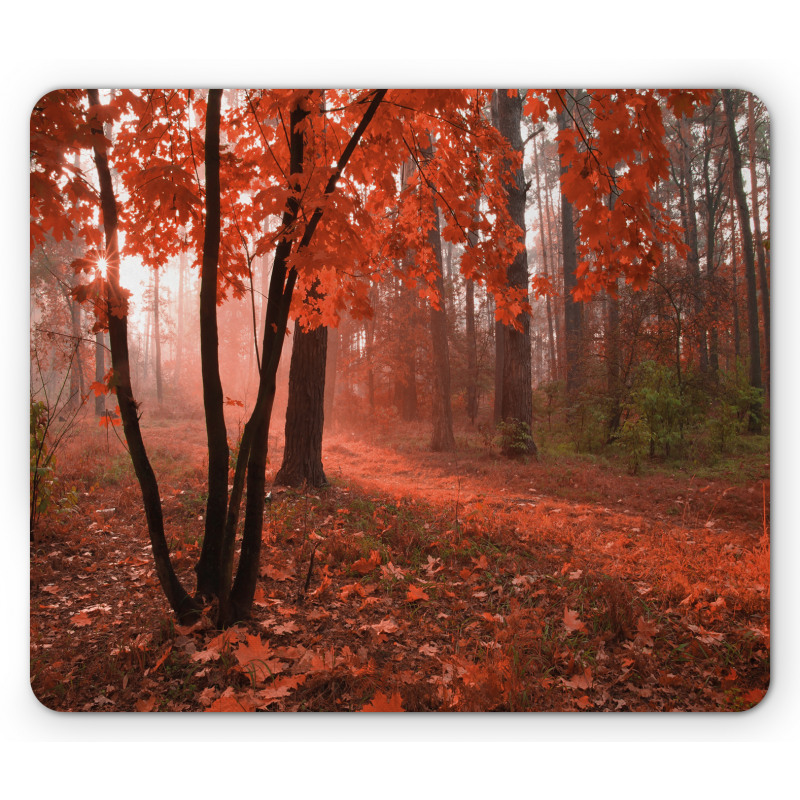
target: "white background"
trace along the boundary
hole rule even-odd
[[[696,1],[551,3],[544,11],[533,2],[440,3],[319,2],[273,3],[172,4],[142,0],[121,10],[110,3],[57,4],[49,0],[4,12],[2,60],[3,252],[0,262],[3,390],[0,394],[4,539],[0,664],[0,724],[5,785],[18,795],[145,797],[175,791],[185,796],[247,791],[252,796],[447,796],[538,795],[549,790],[563,796],[746,797],[776,793],[784,781],[795,786],[798,733],[798,541],[793,449],[797,444],[796,377],[798,278],[793,235],[797,226],[798,138],[796,27],[776,0],[705,5]],[[29,690],[27,481],[28,285],[28,139],[30,110],[37,98],[54,88],[141,86],[221,87],[370,86],[550,87],[574,85],[746,89],[758,94],[772,113],[772,376],[772,682],[768,697],[754,710],[741,714],[580,714],[238,715],[56,714],[41,707]]]

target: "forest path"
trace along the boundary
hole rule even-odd
[[[681,470],[670,474],[660,472],[631,477],[618,469],[572,458],[523,462],[504,459],[488,448],[463,447],[452,453],[434,453],[415,443],[392,447],[351,433],[326,436],[323,458],[327,476],[334,481],[356,480],[366,491],[375,491],[399,498],[410,498],[453,509],[453,520],[477,506],[522,513],[541,507],[549,513],[619,515],[688,530],[714,530],[718,533],[731,532],[757,541],[769,523],[769,464],[764,464],[763,478],[734,484],[721,480],[704,480]]]

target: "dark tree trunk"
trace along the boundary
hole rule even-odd
[[[466,408],[471,424],[474,425],[478,414],[478,390],[477,345],[474,294],[474,281],[466,278],[466,311],[465,309],[467,372],[466,399]]]
[[[203,395],[208,447],[208,496],[205,520],[205,534],[200,558],[196,568],[199,594],[208,598],[220,595],[220,566],[228,499],[228,483],[229,451],[224,413],[224,398],[219,369],[217,311],[217,293],[220,234],[220,168],[219,139],[221,90],[210,90],[208,98],[205,147],[206,183],[206,210],[200,297],[200,336]]]
[[[523,442],[518,440],[517,455],[525,452],[536,455],[537,451],[532,436],[533,412],[531,357],[530,314],[522,311],[516,319],[520,329],[505,326],[504,337],[501,415],[503,421],[520,424],[527,427],[528,438]],[[511,180],[504,185],[508,202],[509,215],[519,228],[518,236],[523,246],[507,269],[508,286],[524,290],[524,298],[528,300],[528,277],[527,254],[525,246],[525,213],[526,189],[521,162]],[[496,126],[515,152],[523,154],[521,133],[522,100],[517,91],[511,96],[508,90],[495,90],[496,108]]]
[[[95,381],[102,384],[105,374],[104,339],[104,335],[102,331],[97,331],[95,335]],[[101,393],[95,396],[95,416],[101,417],[105,411],[105,395]]]
[[[275,483],[288,486],[299,486],[320,487],[327,483],[322,462],[322,445],[324,418],[324,403],[328,328],[321,326],[305,332],[299,324],[295,324],[289,379],[288,401],[285,424],[285,444],[282,464],[275,478]]]
[[[750,385],[755,388],[762,388],[761,366],[759,336],[759,325],[754,250],[749,215],[741,171],[742,167],[739,143],[735,128],[735,112],[731,90],[723,90],[723,99],[727,120],[727,128],[732,161],[733,185],[741,232],[747,292],[748,332],[750,359]]]
[[[755,240],[764,331],[765,349],[765,370],[766,374],[765,389],[769,394],[770,380],[771,345],[770,314],[770,296],[766,265],[766,256],[762,238],[758,194],[758,185],[756,167],[754,101],[753,94],[748,94],[748,120],[750,172]]]
[[[736,213],[735,204],[733,200],[734,191],[733,184],[733,177],[731,173],[730,186],[731,201],[730,208],[730,239],[731,261],[732,295],[732,310],[734,334],[734,349],[735,361],[738,362],[741,357],[741,333],[739,313],[739,298],[738,275],[737,253],[736,240],[736,223],[735,225]]]
[[[220,624],[229,624],[250,615],[258,574],[264,512],[265,474],[269,426],[276,390],[275,378],[279,365],[291,301],[297,278],[296,270],[286,267],[294,243],[288,238],[281,238],[276,248],[267,302],[267,311],[262,350],[263,358],[257,399],[252,414],[243,431],[226,522],[222,564],[223,581],[229,581],[233,561],[233,548],[246,473],[247,493],[241,550],[236,575],[229,594],[224,591],[220,608]],[[377,90],[360,122],[343,151],[336,168],[326,184],[325,196],[332,194],[348,161],[386,94],[386,90]],[[304,163],[304,144],[301,124],[309,112],[302,99],[290,114],[290,153],[289,176],[302,175]],[[287,231],[293,228],[299,213],[299,185],[294,183],[283,217],[282,228]],[[322,208],[316,208],[306,226],[302,238],[297,247],[301,250],[309,246],[323,213]]]
[[[572,291],[577,286],[577,263],[576,242],[572,206],[562,190],[561,195],[561,218],[563,261],[565,343],[566,363],[566,390],[568,407],[575,407],[582,384],[581,363],[581,352],[583,317],[582,305],[574,299]],[[570,126],[570,117],[568,111],[564,110],[558,114],[558,131],[567,130]],[[566,172],[569,165],[562,158],[560,170],[562,177]]]
[[[168,601],[182,623],[197,618],[200,609],[185,590],[174,572],[164,531],[162,509],[157,481],[147,456],[139,425],[138,406],[134,399],[131,385],[127,333],[127,312],[119,281],[118,217],[116,203],[101,125],[95,122],[92,126],[94,152],[100,186],[100,198],[106,245],[107,270],[106,291],[111,358],[123,429],[136,476],[140,486],[157,575]],[[88,90],[90,111],[99,104],[99,90]]]
[[[439,298],[439,309],[430,303],[430,328],[434,367],[434,383],[432,401],[432,417],[433,427],[431,445],[432,451],[447,451],[455,449],[451,400],[451,382],[448,333],[443,274],[443,264],[438,211],[434,202],[435,223],[428,233],[428,240],[435,256],[437,264],[436,287]]]

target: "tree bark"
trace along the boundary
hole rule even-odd
[[[517,454],[529,453],[536,456],[537,450],[532,437],[533,410],[531,354],[530,313],[523,311],[516,319],[520,329],[504,325],[502,398],[501,403],[501,416],[503,421],[516,423],[527,427],[528,438],[524,442],[518,441]],[[526,189],[521,162],[511,180],[504,184],[510,217],[518,227],[518,237],[523,247],[515,256],[507,271],[508,286],[524,290],[524,299],[528,300],[528,276],[527,253],[525,246],[525,211]],[[517,91],[510,97],[509,90],[495,90],[497,120],[496,126],[513,150],[522,154],[523,148],[521,133],[522,99]]]
[[[140,486],[157,575],[167,599],[181,621],[187,622],[196,618],[201,610],[184,589],[173,569],[164,530],[161,504],[157,481],[147,456],[139,425],[138,406],[134,399],[131,385],[127,333],[127,299],[123,294],[119,281],[118,215],[102,127],[98,122],[92,122],[92,140],[100,187],[100,198],[106,246],[107,269],[106,296],[112,365],[122,425],[135,473]],[[88,91],[90,110],[100,105],[98,89]]]
[[[688,248],[688,264],[693,283],[695,316],[702,317],[704,309],[704,295],[699,256],[697,228],[697,215],[691,161],[691,129],[688,121],[684,120],[681,123],[681,159],[685,200],[682,209],[685,214],[686,243]],[[705,375],[708,370],[708,347],[706,331],[704,322],[700,321],[698,325],[697,342],[700,374]]]
[[[160,320],[160,313],[159,300],[160,286],[159,269],[155,269],[154,272],[153,322],[154,326],[154,345],[155,365],[156,387],[157,400],[159,407],[163,406],[163,391],[161,349]]]
[[[582,387],[581,354],[583,319],[583,310],[581,304],[575,300],[572,291],[577,286],[577,263],[576,242],[573,217],[573,208],[562,190],[561,195],[561,219],[563,262],[565,343],[566,365],[566,390],[568,407],[573,407],[577,403],[579,391]],[[570,128],[570,117],[566,109],[557,115],[559,132]],[[562,176],[566,173],[569,165],[561,158],[560,172]]]
[[[545,237],[545,229],[541,188],[538,146],[534,146],[534,160],[538,214],[544,273],[545,280],[549,280],[550,272],[548,261],[548,244],[550,236]],[[554,380],[557,372],[556,346],[551,305],[551,297],[549,291],[545,298],[546,306],[546,314],[548,330],[549,354],[549,380]]]
[[[748,121],[750,176],[752,199],[756,254],[757,258],[765,347],[765,370],[766,374],[765,389],[769,394],[770,381],[771,345],[770,298],[766,264],[766,258],[761,229],[758,194],[758,186],[756,166],[754,96],[749,92],[748,97]]]
[[[443,274],[443,263],[438,210],[434,202],[435,223],[428,232],[428,240],[435,256],[437,266],[436,287],[439,298],[439,308],[430,303],[430,328],[434,365],[434,389],[432,399],[432,416],[433,428],[431,442],[431,449],[436,452],[454,450],[455,446],[451,400],[451,382],[448,335]]]
[[[250,614],[258,575],[264,511],[265,472],[268,444],[269,425],[276,391],[275,377],[279,366],[291,301],[297,278],[297,271],[286,266],[293,247],[293,241],[285,234],[279,241],[276,249],[267,301],[267,312],[262,351],[263,359],[256,404],[243,432],[228,510],[223,547],[223,579],[228,581],[233,561],[233,547],[246,473],[247,493],[241,550],[236,574],[230,593],[224,592],[220,610],[220,624],[229,624]],[[377,90],[359,124],[350,139],[325,187],[325,196],[333,194],[344,169],[387,91]],[[304,103],[300,101],[290,112],[289,145],[290,153],[289,176],[302,175],[304,163],[304,140],[300,126],[309,112]],[[298,216],[300,185],[294,180],[283,218],[283,231],[291,231]],[[314,210],[297,247],[301,250],[309,246],[324,210],[320,207]]]
[[[732,161],[733,184],[741,231],[747,292],[748,333],[750,356],[750,385],[755,388],[762,388],[761,364],[759,336],[759,327],[754,250],[749,215],[741,171],[742,167],[739,143],[735,128],[735,112],[731,90],[723,90],[722,94],[727,120],[727,128]]]
[[[105,374],[104,337],[103,331],[97,331],[95,335],[95,381],[98,383],[103,383]],[[95,396],[95,416],[100,417],[105,413],[105,395],[101,393]]]
[[[285,443],[282,464],[274,481],[278,485],[319,487],[327,484],[322,461],[322,444],[324,420],[324,405],[328,328],[321,326],[309,331],[303,330],[300,324],[296,322],[290,366],[288,400],[285,424]]]
[[[221,90],[209,90],[205,140],[206,208],[200,298],[200,337],[202,382],[208,453],[208,495],[205,520],[205,534],[200,558],[196,567],[198,579],[198,594],[208,598],[220,595],[220,565],[228,499],[228,483],[229,451],[224,413],[224,398],[219,369],[219,347],[217,317],[217,294],[220,235],[220,166],[219,141]]]

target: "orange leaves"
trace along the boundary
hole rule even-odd
[[[92,624],[92,620],[86,612],[80,612],[75,614],[70,617],[70,621],[73,625],[77,627],[81,627],[88,626]]]
[[[406,710],[402,706],[402,699],[398,691],[389,696],[379,691],[375,695],[372,701],[364,706],[361,710],[363,712],[402,712]]]
[[[406,596],[406,602],[413,602],[430,599],[428,594],[420,588],[412,584],[407,591]]]
[[[587,633],[588,630],[584,622],[578,618],[578,611],[570,610],[565,606],[563,618],[563,623],[568,632],[572,633],[576,632]]]
[[[364,575],[370,572],[381,563],[381,557],[379,551],[372,549],[368,558],[362,558],[353,563],[352,568],[355,572]]]
[[[233,654],[244,672],[252,676],[255,681],[260,682],[286,669],[286,663],[272,657],[274,653],[268,643],[263,643],[258,635],[248,635],[246,643],[240,644]]]

